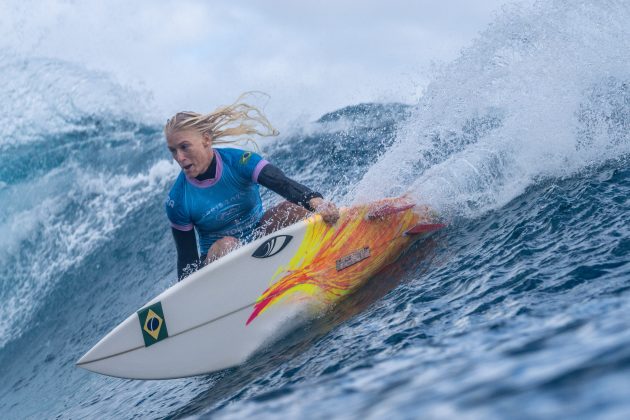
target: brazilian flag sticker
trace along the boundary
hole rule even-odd
[[[246,152],[244,152],[240,159],[240,164],[245,165],[247,164],[250,159],[252,155],[252,153],[248,151]]]
[[[159,302],[142,309],[137,312],[145,344],[145,347],[152,345],[165,338],[168,337],[167,329],[161,303]]]

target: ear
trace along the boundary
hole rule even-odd
[[[208,133],[207,132],[202,134],[204,146],[206,146],[207,147],[212,145],[212,136]]]

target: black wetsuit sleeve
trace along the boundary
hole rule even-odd
[[[262,170],[258,177],[258,183],[266,187],[287,199],[289,201],[304,207],[313,212],[309,202],[312,198],[318,197],[322,198],[321,194],[313,191],[307,187],[289,178],[278,168],[271,164],[267,164]]]
[[[180,281],[198,269],[201,265],[198,254],[196,238],[194,230],[186,231],[182,231],[172,228],[173,237],[175,241],[177,252],[177,271],[178,281]]]

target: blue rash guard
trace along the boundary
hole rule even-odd
[[[195,178],[188,178],[183,171],[179,175],[167,198],[165,205],[167,215],[173,228],[180,231],[189,231],[196,228],[201,256],[205,255],[212,244],[219,239],[226,236],[232,236],[242,241],[248,241],[264,213],[258,186],[258,175],[269,162],[256,153],[232,148],[213,149],[216,162],[215,177],[201,181]]]

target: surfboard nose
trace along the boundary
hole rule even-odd
[[[143,338],[139,331],[137,314],[133,314],[120,324],[104,337],[76,362],[77,366],[92,370],[87,365],[94,362],[102,360],[140,348],[144,346]]]
[[[90,360],[89,351],[85,354],[75,362],[75,365],[82,367],[81,365],[86,363]]]

